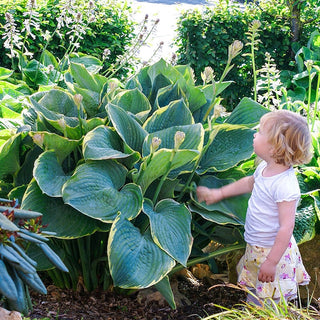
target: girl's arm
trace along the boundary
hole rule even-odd
[[[286,201],[278,203],[279,217],[280,228],[278,232],[273,246],[265,260],[261,265],[260,270],[258,276],[258,280],[262,282],[271,282],[275,280],[276,267],[288,246],[293,232],[295,219],[296,201]]]
[[[254,176],[248,176],[243,178],[228,185],[226,185],[220,188],[212,189],[202,186],[197,187],[197,197],[199,202],[205,201],[207,205],[218,202],[226,198],[252,192],[254,181]]]

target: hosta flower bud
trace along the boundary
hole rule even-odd
[[[241,51],[243,47],[243,43],[241,41],[237,40],[235,40],[228,48],[228,60],[230,61],[238,55]]]
[[[222,105],[216,105],[214,108],[214,112],[213,117],[216,118],[220,117],[226,110]]]
[[[105,50],[104,48],[103,55],[103,60],[105,60],[109,55],[110,57],[111,52],[110,49],[106,48]]]
[[[157,137],[153,137],[152,140],[150,148],[150,152],[152,153],[156,151],[161,143],[161,139]]]
[[[66,123],[64,118],[60,118],[58,121],[58,123],[62,130],[65,130],[66,126]]]
[[[255,32],[260,28],[261,24],[262,23],[258,20],[253,20],[251,24],[252,31]]]
[[[80,108],[80,105],[83,99],[83,96],[80,94],[75,94],[73,97],[74,101],[78,108],[79,106]]]
[[[207,67],[203,70],[205,71],[201,73],[201,77],[204,83],[208,83],[212,81],[214,78],[214,72],[212,68],[211,67]]]
[[[89,1],[89,7],[90,9],[94,9],[95,6],[93,1]]]
[[[44,138],[44,134],[37,133],[35,134],[34,134],[32,138],[35,144],[36,144],[41,147],[43,146]]]
[[[185,133],[181,131],[177,131],[174,137],[174,148],[177,149],[178,149],[183,142],[185,138]]]
[[[319,74],[320,70],[320,66],[316,65],[313,65],[313,66],[317,71]]]
[[[304,63],[306,67],[308,72],[310,72],[313,66],[313,60],[306,60]]]
[[[109,83],[110,92],[111,91],[113,91],[117,89],[119,85],[117,81],[113,80],[112,79]]]

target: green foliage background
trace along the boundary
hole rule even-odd
[[[89,24],[87,31],[79,42],[81,52],[91,55],[101,60],[105,49],[110,49],[110,54],[107,59],[103,61],[103,71],[112,67],[120,56],[124,55],[132,43],[135,36],[134,27],[135,24],[129,17],[131,10],[130,6],[116,1],[111,1],[104,3],[95,2],[95,13],[96,21],[88,23],[86,16],[84,21]],[[40,29],[43,31],[48,30],[52,35],[57,25],[56,19],[61,15],[61,1],[57,0],[51,0],[40,4],[38,8],[40,23]],[[21,30],[26,17],[24,15],[27,11],[26,4],[27,0],[21,0],[10,3],[10,2],[0,6],[0,24],[5,25],[5,13],[10,12],[14,17],[17,25],[17,29]],[[69,29],[64,26],[60,30],[62,37],[55,34],[48,44],[47,50],[54,53],[55,57],[61,59],[66,51],[69,44],[68,38],[66,36]],[[36,36],[34,39],[28,36],[27,41],[28,50],[34,53],[34,59],[39,60],[42,51],[46,44],[46,40],[42,36],[40,31],[32,27],[31,30]],[[0,65],[7,68],[11,68],[11,60],[8,58],[6,50],[0,50]],[[128,73],[133,70],[133,66],[128,62],[120,69],[116,76],[120,78],[125,77]],[[80,0],[76,2],[76,6],[73,10],[81,10],[86,2]],[[4,39],[2,39],[4,29],[0,28],[0,47],[3,47]]]
[[[178,35],[175,43],[178,47],[178,63],[189,64],[194,70],[197,80],[201,81],[200,75],[206,66],[211,66],[218,78],[222,74],[227,58],[227,47],[235,40],[241,40],[245,45],[248,41],[246,33],[250,24],[254,20],[259,20],[262,25],[259,35],[260,43],[255,57],[258,70],[265,63],[265,53],[268,52],[275,61],[279,70],[293,70],[293,66],[294,55],[291,49],[291,34],[290,27],[291,21],[290,13],[284,3],[280,1],[260,1],[259,6],[249,2],[244,8],[237,3],[232,3],[220,0],[218,6],[208,7],[203,13],[198,10],[185,11],[179,19],[177,29]],[[253,79],[251,62],[248,56],[239,56],[233,61],[235,66],[226,79],[232,79],[234,82],[223,96],[226,100],[225,104],[228,110],[232,110],[243,96],[252,96]],[[313,24],[305,25],[300,44],[294,44],[299,49],[302,44],[306,45],[312,31],[319,27],[319,21]],[[251,48],[245,47],[242,53],[248,53]]]

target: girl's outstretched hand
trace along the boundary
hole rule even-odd
[[[223,197],[222,196],[221,190],[220,188],[216,189],[211,189],[203,186],[199,186],[196,191],[197,197],[199,202],[203,202],[203,201],[208,205],[221,201]]]

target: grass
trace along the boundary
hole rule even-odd
[[[256,305],[251,303],[241,303],[236,305],[235,308],[230,309],[217,305],[215,305],[224,311],[201,319],[204,320],[219,319],[228,320],[252,320],[256,319],[291,320],[309,320],[320,319],[320,312],[311,306],[310,305],[304,308],[296,306],[295,304],[290,303],[286,303],[285,298],[284,300],[283,296],[278,304],[270,299],[263,301],[258,298],[254,296],[261,304],[261,306]],[[302,301],[299,301],[300,306]],[[243,290],[247,291],[244,287]]]
[[[207,317],[202,319],[203,320],[215,319],[232,320],[241,319],[245,320],[260,319],[270,319],[303,320],[301,319],[308,320],[320,319],[320,314],[317,310],[302,309],[290,304],[285,306],[283,305],[269,304],[271,305],[265,305],[261,307],[248,304],[237,305],[243,309],[227,309],[223,307],[219,307],[225,310],[221,312]]]

